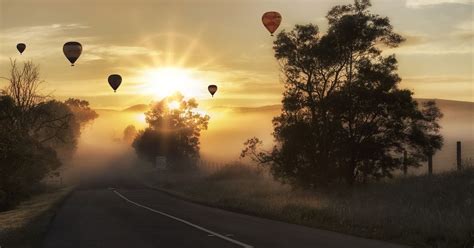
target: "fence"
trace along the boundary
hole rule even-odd
[[[455,167],[457,170],[461,170],[465,167],[471,165],[472,165],[472,157],[466,156],[464,155],[467,154],[473,155],[473,152],[469,150],[464,152],[461,141],[457,141],[455,145],[456,146],[452,148],[454,153],[454,150],[456,155],[455,158]],[[409,159],[406,150],[403,154],[403,165],[402,170],[405,175],[407,174],[408,166]],[[429,156],[427,159],[427,164],[428,174],[433,174],[433,156]],[[463,158],[463,154],[465,158],[464,160]],[[448,148],[449,150],[449,147],[445,147]]]

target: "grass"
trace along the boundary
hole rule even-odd
[[[209,205],[269,218],[370,238],[377,239],[419,247],[473,247],[474,235],[474,168],[470,167],[461,171],[454,171],[431,176],[418,176],[402,177],[387,181],[362,185],[352,189],[341,187],[335,189],[313,192],[292,189],[273,180],[263,171],[242,165],[229,165],[211,174],[197,173],[192,174],[160,173],[144,173],[149,181],[157,187],[171,193],[191,200]]]
[[[41,242],[51,220],[62,202],[71,191],[73,187],[64,187],[60,188],[56,187],[50,187],[44,192],[34,196],[28,200],[24,201],[16,208],[10,211],[0,212],[0,247],[19,247],[23,248],[36,247],[41,247]]]

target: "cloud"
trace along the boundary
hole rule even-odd
[[[0,31],[0,48],[6,52],[2,54],[0,60],[4,60],[7,58],[17,54],[17,52],[14,48],[17,43],[22,42],[27,44],[26,52],[33,57],[46,57],[55,54],[59,51],[62,52],[62,43],[71,39],[71,35],[78,32],[80,30],[88,29],[89,27],[81,24],[73,23],[71,24],[58,24],[42,25],[27,27],[19,27],[11,28]],[[80,37],[81,42],[87,41],[91,41],[93,37],[82,36],[84,37]]]
[[[474,2],[474,0],[406,0],[406,6],[412,8],[416,8],[433,5],[446,4],[473,4]]]
[[[474,20],[470,20],[458,24],[454,29],[454,30],[452,33],[452,35],[458,37],[460,40],[472,43],[474,40]]]
[[[99,37],[87,35],[85,33],[90,26],[75,23],[69,24],[54,24],[12,28],[0,31],[0,48],[5,51],[9,51],[0,56],[0,63],[8,61],[10,57],[14,56],[18,53],[14,48],[17,43],[22,42],[26,43],[27,47],[26,51],[30,57],[42,58],[46,57],[55,56],[59,53],[62,54],[62,46],[65,41],[74,40],[78,41],[83,44],[84,53],[81,58],[81,62],[93,61],[107,59],[115,59],[119,57],[137,55],[158,56],[162,52],[151,50],[142,46],[123,46],[99,42]]]
[[[407,77],[403,78],[404,83],[405,82],[416,83],[425,83],[436,84],[457,83],[462,83],[466,84],[471,83],[473,78],[472,77],[464,76],[451,76],[447,75],[445,76],[425,76],[411,77]]]
[[[474,32],[472,28],[474,24],[472,21],[464,21],[453,27],[451,31],[443,34],[443,35],[403,33],[401,35],[407,40],[395,48],[390,48],[384,47],[384,52],[400,54],[411,54],[438,55],[455,54],[459,55],[466,54],[473,54],[474,52],[472,45],[472,42],[474,38]]]
[[[400,44],[400,47],[415,46],[427,43],[428,41],[429,43],[429,37],[428,37],[425,35],[416,34],[408,33],[400,33],[405,40],[405,41]]]
[[[152,50],[145,47],[137,46],[120,46],[116,45],[96,44],[91,44],[87,46],[88,53],[84,57],[84,61],[89,61],[107,59],[115,59],[121,57],[136,55],[157,56],[161,55],[161,52]]]
[[[3,40],[25,41],[30,40],[39,40],[50,37],[55,37],[60,34],[64,34],[65,32],[71,30],[86,29],[90,27],[79,24],[73,23],[71,24],[57,24],[43,25],[27,27],[18,27],[7,29],[0,33],[0,38]]]

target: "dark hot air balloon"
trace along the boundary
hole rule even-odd
[[[74,66],[75,61],[78,59],[81,54],[82,50],[82,46],[79,42],[71,41],[73,42],[68,42],[64,44],[63,49],[63,51],[67,59],[71,62],[71,66]]]
[[[26,45],[23,43],[18,43],[16,46],[17,49],[20,53],[21,55],[26,48]]]
[[[276,31],[280,24],[282,19],[282,17],[279,12],[271,11],[263,14],[262,19],[262,23],[271,34],[272,37],[274,35],[272,34]]]
[[[122,79],[120,75],[116,74],[113,74],[108,77],[109,86],[110,85],[114,91],[115,93],[116,91],[120,85],[122,81]]]
[[[208,90],[212,96],[213,98],[213,96],[216,92],[218,88],[217,87],[216,85],[209,85],[208,88]]]

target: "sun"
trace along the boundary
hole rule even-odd
[[[171,110],[176,110],[180,108],[180,103],[177,101],[172,101],[168,103],[168,108]]]
[[[174,67],[164,67],[162,68],[144,70],[142,74],[142,79],[145,83],[142,90],[144,94],[152,94],[159,98],[163,98],[171,95],[176,92],[180,92],[186,97],[195,97],[201,93],[204,84],[198,79],[196,73],[189,69]]]

